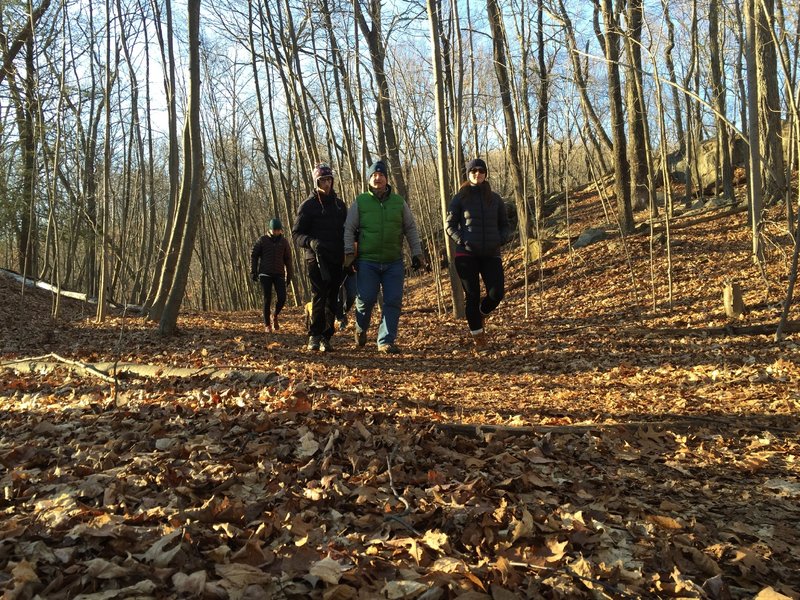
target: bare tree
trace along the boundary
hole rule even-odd
[[[502,21],[502,14],[497,0],[487,0],[487,9],[490,28],[492,35],[495,73],[498,81],[505,126],[507,156],[512,175],[520,236],[524,248],[527,243],[527,236],[529,229],[527,204],[524,193],[524,181],[521,164],[516,116],[512,99],[511,80],[506,52],[507,43]]]
[[[617,216],[623,234],[631,233],[634,226],[631,202],[630,169],[627,157],[621,82],[619,67],[620,54],[619,41],[621,36],[612,0],[602,0],[602,5],[598,4],[600,0],[593,0],[595,5],[595,18],[597,34],[603,45],[607,66],[613,146]],[[605,30],[604,34],[597,23],[597,12],[602,14]]]
[[[200,0],[189,0],[187,5],[189,33],[188,41],[189,53],[189,92],[187,102],[187,115],[184,133],[184,166],[181,187],[181,202],[187,204],[186,221],[174,278],[159,323],[159,331],[163,334],[172,334],[176,329],[179,310],[183,301],[202,207],[203,173],[202,139],[200,121]]]

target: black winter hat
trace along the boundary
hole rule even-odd
[[[478,168],[482,168],[488,172],[487,166],[484,160],[480,158],[474,158],[467,163],[466,168],[466,173],[468,173],[474,169]]]
[[[281,230],[283,229],[282,224],[280,220],[276,218],[272,218],[269,222],[268,228],[270,231]]]
[[[385,162],[378,160],[368,167],[367,172],[367,178],[369,179],[375,172],[379,172],[388,178],[389,174],[388,172],[388,168]]]

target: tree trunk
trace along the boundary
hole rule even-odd
[[[726,116],[726,94],[721,66],[719,35],[719,0],[711,0],[709,7],[709,37],[708,37],[711,62],[711,83],[715,113],[717,146],[720,158],[720,176],[722,183],[722,190],[725,198],[734,199],[733,184],[733,171],[731,162],[729,132]]]
[[[527,204],[524,195],[524,181],[519,152],[517,126],[511,91],[511,80],[505,50],[507,45],[502,22],[503,17],[497,0],[487,0],[487,10],[493,43],[493,52],[495,72],[498,82],[504,117],[506,134],[507,157],[512,174],[520,237],[523,248],[526,247],[529,228]]]
[[[199,37],[200,0],[188,0],[187,6],[188,18],[189,70],[189,92],[187,106],[187,134],[184,139],[188,142],[184,155],[184,174],[182,182],[181,196],[188,199],[188,207],[185,226],[173,282],[159,324],[159,331],[166,335],[174,333],[176,329],[178,313],[184,297],[202,207],[203,173],[202,139],[200,123],[200,41]]]
[[[615,188],[618,221],[623,235],[627,234],[632,232],[634,223],[631,202],[630,169],[627,157],[621,83],[619,69],[619,61],[620,57],[619,44],[620,33],[613,7],[612,0],[602,0],[602,7],[598,7],[597,0],[595,0],[595,10],[601,9],[605,29],[603,39],[608,75],[608,84],[613,145]]]
[[[754,8],[756,57],[758,81],[758,100],[759,108],[757,117],[759,125],[758,129],[762,156],[761,171],[764,199],[767,205],[774,204],[783,198],[786,186],[782,140],[781,111],[778,78],[777,51],[772,35],[772,21],[774,13],[774,0],[757,0]]]
[[[754,12],[758,0],[745,0],[746,53],[748,93],[747,95],[749,132],[749,172],[750,218],[752,241],[752,252],[753,260],[759,263],[763,261],[763,247],[761,241],[762,209],[761,164],[761,158],[759,132],[759,102],[758,91],[757,56],[756,16]]]
[[[448,207],[452,190],[447,150],[447,126],[444,83],[443,79],[441,50],[439,45],[440,17],[441,6],[438,0],[427,0],[427,8],[430,25],[433,69],[435,84],[436,118],[437,128],[437,167],[443,229],[446,230]],[[460,318],[464,316],[464,296],[460,281],[455,271],[454,250],[452,242],[446,235],[445,239],[447,250],[454,316]]]
[[[369,0],[372,27],[367,23],[360,5],[360,0],[353,0],[353,4],[357,21],[362,32],[367,41],[376,86],[378,113],[379,133],[385,141],[386,151],[392,174],[391,182],[396,192],[408,201],[408,191],[399,150],[398,138],[393,121],[388,82],[385,68],[386,50],[381,32],[381,0]]]
[[[648,176],[652,171],[648,159],[645,121],[647,117],[643,97],[641,44],[643,21],[643,11],[642,0],[628,0],[627,16],[628,30],[625,40],[625,48],[628,61],[626,82],[627,110],[629,129],[628,133],[630,142],[629,153],[631,180],[632,201],[637,210],[651,205],[650,194],[656,192],[648,184]]]

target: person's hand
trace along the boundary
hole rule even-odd
[[[353,275],[357,272],[357,268],[355,263],[351,263],[349,266],[345,266],[343,267],[343,271],[346,277],[352,275]]]
[[[309,243],[309,246],[314,253],[318,255],[319,251],[320,243],[318,239],[311,239]]]
[[[414,255],[411,262],[412,269],[416,271],[421,269],[424,265],[424,258],[419,255]]]
[[[343,265],[345,269],[348,269],[353,263],[355,259],[355,255],[351,253],[345,255]]]

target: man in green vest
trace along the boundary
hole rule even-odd
[[[344,230],[345,268],[354,263],[358,271],[357,284],[355,339],[358,346],[365,346],[372,311],[381,290],[383,294],[382,315],[377,338],[378,351],[382,353],[399,353],[395,344],[401,311],[404,281],[403,249],[402,242],[404,236],[410,247],[412,258],[412,268],[416,270],[423,266],[423,257],[420,240],[415,221],[410,209],[404,199],[393,191],[388,184],[388,169],[386,163],[379,160],[371,165],[367,171],[369,190],[358,196],[348,211]],[[357,261],[355,255],[356,244],[358,249]]]

